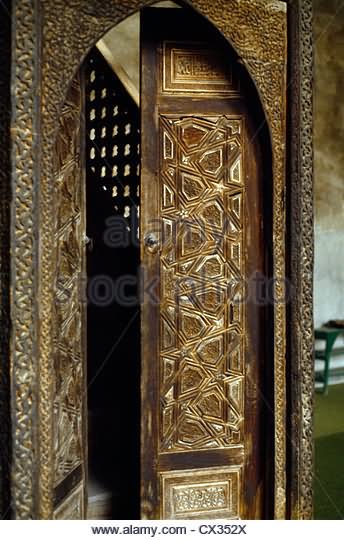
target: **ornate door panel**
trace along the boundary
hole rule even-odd
[[[54,316],[54,361],[55,369],[53,401],[53,421],[54,465],[53,469],[54,501],[54,519],[81,519],[85,514],[85,460],[86,422],[85,345],[84,335],[85,323],[85,306],[83,292],[85,285],[85,256],[84,252],[85,222],[84,180],[80,156],[83,148],[81,124],[82,120],[82,99],[79,76],[72,83],[61,113],[56,143],[55,162],[55,177],[57,217],[55,225],[56,266]]]
[[[262,439],[262,422],[265,351],[264,311],[257,299],[257,276],[263,277],[265,269],[261,159],[258,138],[246,104],[245,84],[234,56],[198,19],[189,19],[178,11],[153,9],[144,13],[142,25],[143,46],[142,61],[142,211],[141,218],[142,260],[144,275],[144,299],[142,317],[143,358],[142,393],[142,517],[167,519],[262,518],[264,514],[264,443]]]

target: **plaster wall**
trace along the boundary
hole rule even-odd
[[[314,0],[315,64],[315,136],[314,140],[315,148],[315,274],[314,289],[315,325],[318,326],[330,319],[344,319],[344,3],[340,0]]]

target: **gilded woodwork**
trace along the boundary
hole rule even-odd
[[[0,158],[1,165],[0,170],[0,326],[1,330],[0,341],[0,479],[0,519],[7,519],[10,515],[10,477],[11,448],[10,391],[9,341],[10,333],[9,309],[10,305],[10,206],[11,190],[10,183],[11,179],[10,172],[10,121],[11,109],[10,90],[11,56],[10,36],[11,28],[8,13],[11,8],[11,3],[7,0],[0,4],[0,14],[2,22],[0,37],[0,55],[1,59],[0,68]]]
[[[37,392],[39,363],[37,351],[38,315],[36,300],[37,294],[38,244],[36,240],[38,228],[37,193],[40,182],[37,149],[39,129],[39,118],[36,107],[39,84],[38,65],[40,56],[39,45],[40,25],[38,21],[38,3],[30,0],[24,0],[13,7],[16,24],[16,32],[12,36],[12,65],[16,66],[12,91],[12,125],[13,133],[11,153],[12,167],[12,190],[16,195],[11,202],[11,278],[12,284],[10,314],[12,328],[11,337],[11,368],[12,372],[11,389],[12,408],[11,412],[13,451],[12,449],[11,484],[14,517],[28,519],[34,516],[35,494],[35,473],[38,448],[36,434],[36,425],[38,401],[39,394],[46,413],[45,417],[40,415],[40,431],[47,443],[39,458],[41,464],[47,460],[47,467],[50,467],[51,415],[51,386],[47,377]],[[46,483],[51,474],[42,470],[41,482]],[[51,287],[53,275],[48,273]]]
[[[228,467],[229,468],[195,469],[161,474],[162,492],[166,494],[163,500],[161,513],[162,519],[238,519],[239,515],[239,501],[238,496],[240,477],[241,472],[240,468]]]
[[[242,118],[219,116],[182,118],[160,115],[160,138],[162,144],[160,167],[161,175],[160,211],[162,234],[162,247],[160,256],[161,306],[160,354],[161,360],[161,423],[160,450],[164,452],[226,447],[243,443],[243,422],[244,366],[242,338],[245,334],[243,304],[235,300],[243,295],[244,262],[241,255],[246,249],[243,243],[243,198],[244,184],[242,176]],[[237,284],[235,294],[228,300],[228,283]]]
[[[142,93],[151,97],[143,107],[141,131],[142,157],[141,192],[141,232],[149,238],[156,219],[159,224],[153,251],[148,242],[142,249],[142,263],[147,275],[145,285],[160,275],[160,303],[155,307],[145,289],[142,312],[142,340],[144,344],[142,363],[142,407],[146,412],[142,427],[142,485],[143,517],[151,519],[162,518],[157,509],[160,500],[166,506],[171,495],[165,484],[157,482],[159,475],[178,474],[181,481],[188,465],[195,469],[195,477],[206,467],[209,473],[220,465],[230,465],[243,470],[229,497],[237,501],[236,516],[242,518],[262,518],[264,511],[261,495],[264,489],[263,455],[267,455],[261,435],[262,401],[258,389],[264,393],[263,364],[265,360],[262,344],[257,336],[262,332],[264,315],[244,294],[253,270],[264,272],[263,240],[269,238],[268,224],[262,222],[263,210],[261,186],[264,166],[259,151],[261,141],[251,142],[256,129],[250,122],[248,102],[252,97],[245,86],[245,78],[241,75],[240,82],[245,89],[239,99],[232,96],[223,101],[221,91],[208,95],[200,92],[195,100],[179,93],[184,91],[184,81],[176,81],[173,88],[166,90],[162,66],[168,66],[163,56],[171,54],[168,48],[161,46],[165,35],[154,30],[169,21],[171,28],[168,38],[179,39],[184,50],[194,51],[201,32],[196,30],[190,35],[189,27],[197,26],[190,15],[183,27],[180,10],[168,15],[151,10],[142,16]],[[204,491],[191,489],[179,491],[185,497],[190,493],[190,508],[183,511],[183,518],[194,517],[192,502],[195,492],[210,502],[213,487],[211,482]],[[201,46],[213,82],[225,80],[204,42]],[[241,73],[234,55],[214,40],[220,52],[226,51],[233,79]],[[226,503],[221,516],[234,516]],[[198,79],[193,75],[194,93],[198,92]],[[265,176],[266,197],[268,193],[268,172]],[[271,374],[272,366],[266,361],[266,371]],[[250,500],[249,492],[256,492],[255,501]],[[216,517],[218,509],[214,507],[209,515]],[[208,38],[207,30],[202,28],[204,40]],[[251,441],[260,452],[254,452]],[[170,63],[171,76],[175,67]]]
[[[54,330],[53,343],[54,368],[53,391],[53,451],[54,461],[53,465],[54,477],[53,483],[55,491],[59,491],[59,501],[70,489],[68,481],[72,474],[73,484],[81,480],[80,476],[84,463],[84,443],[83,439],[85,388],[85,350],[83,338],[84,326],[84,310],[82,288],[85,284],[83,280],[85,259],[84,250],[85,222],[84,184],[81,163],[81,127],[82,109],[81,90],[79,78],[75,78],[70,87],[59,121],[59,129],[56,140],[54,171],[56,218],[54,228],[55,246],[54,259],[56,263],[54,282],[55,296],[53,310],[53,326]],[[79,468],[79,477],[75,478],[75,471]],[[59,487],[64,482],[62,493]]]
[[[77,0],[67,6],[63,0],[22,0],[16,3],[14,11],[13,61],[16,68],[13,78],[13,121],[12,176],[13,190],[18,196],[12,201],[12,258],[11,267],[13,287],[11,312],[12,334],[11,356],[12,372],[12,402],[13,440],[12,493],[16,517],[22,519],[38,516],[46,518],[52,515],[51,497],[53,482],[51,462],[52,450],[52,350],[53,262],[50,257],[53,250],[53,177],[54,135],[69,83],[87,51],[107,30],[134,11],[153,2],[131,0],[112,2]],[[312,221],[311,68],[312,50],[311,37],[311,0],[290,3],[296,7],[293,78],[294,113],[292,128],[295,161],[292,172],[293,214],[294,218],[293,270],[297,299],[293,305],[293,360],[300,384],[294,393],[295,413],[293,425],[298,452],[294,461],[298,484],[294,499],[294,517],[310,516],[311,499],[310,476],[312,464],[310,439],[311,431],[311,318]],[[284,277],[284,201],[283,178],[284,128],[283,124],[284,100],[281,90],[285,80],[286,49],[284,40],[286,20],[282,2],[225,0],[219,1],[195,0],[189,3],[210,19],[238,51],[252,76],[261,95],[272,134],[274,157],[274,256],[276,277]],[[276,459],[276,517],[285,516],[285,374],[284,351],[285,327],[284,308],[282,304],[276,311],[275,321],[276,351],[276,432],[275,437]],[[39,430],[37,442],[34,420],[39,396]],[[299,411],[302,415],[301,428],[297,427]],[[34,488],[38,481],[39,495],[37,500]],[[38,285],[41,302],[36,304]],[[39,94],[42,98],[41,106],[37,108]],[[36,200],[38,192],[40,200],[39,210]],[[37,237],[40,243],[39,260]],[[38,458],[40,467],[34,466]]]
[[[163,92],[193,95],[202,94],[221,94],[229,96],[240,95],[239,81],[231,70],[231,66],[227,64],[218,52],[210,50],[206,45],[201,43],[192,45],[170,42],[163,42]],[[196,88],[194,82],[196,79],[198,83]]]
[[[313,365],[314,331],[312,306],[313,290],[313,154],[312,112],[313,108],[313,54],[312,31],[312,0],[299,2],[292,0],[289,11],[290,35],[290,74],[291,82],[289,95],[291,110],[290,118],[291,144],[290,174],[291,178],[290,193],[290,213],[289,220],[291,244],[291,271],[290,278],[293,289],[293,301],[291,305],[290,350],[290,363],[291,367],[290,380],[292,392],[290,419],[291,460],[289,472],[291,480],[291,519],[312,519],[313,505],[313,404],[314,372]]]
[[[54,520],[79,520],[80,516],[84,516],[84,497],[83,486],[79,486],[77,489],[73,490],[65,500],[58,508],[54,510],[53,517]]]

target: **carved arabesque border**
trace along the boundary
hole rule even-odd
[[[68,0],[21,0],[16,3],[14,27],[15,35],[14,113],[12,126],[16,129],[13,156],[13,189],[17,196],[12,207],[13,217],[12,258],[13,296],[12,300],[13,346],[12,350],[14,443],[13,494],[17,518],[37,517],[50,518],[52,514],[51,498],[52,488],[52,410],[51,406],[52,354],[52,315],[54,262],[51,257],[53,236],[51,232],[54,219],[54,191],[52,161],[55,135],[60,111],[70,82],[90,47],[109,29],[139,8],[154,3],[150,0]],[[285,127],[284,123],[286,71],[286,43],[283,37],[286,28],[285,3],[273,0],[195,0],[187,2],[208,18],[226,37],[241,56],[258,88],[266,113],[271,133],[273,152],[274,198],[274,275],[279,279],[284,279],[284,171]],[[285,517],[285,477],[286,473],[285,430],[285,309],[283,303],[278,303],[275,312],[275,518]],[[39,394],[39,440],[37,446],[34,439],[33,417]],[[41,78],[36,78],[39,58],[40,32],[42,32],[42,67]],[[41,81],[41,111],[34,106]],[[277,281],[275,293],[279,299],[283,292],[282,281]],[[40,303],[35,310],[36,282],[38,286]],[[35,265],[38,246],[38,233],[40,250],[39,264]],[[39,497],[36,501],[34,487],[37,480]],[[40,115],[42,140],[38,139]],[[35,200],[39,185],[39,209]],[[39,459],[39,467],[34,467],[34,458]],[[308,234],[307,229],[298,234]]]
[[[312,0],[290,0],[289,13],[290,41],[290,57],[289,84],[290,109],[289,113],[291,134],[289,167],[290,173],[289,199],[290,255],[290,277],[293,289],[293,299],[290,312],[291,319],[289,340],[290,394],[291,398],[289,432],[290,442],[290,518],[295,519],[311,519],[313,512],[313,393],[314,385],[313,351],[314,345],[313,312],[313,266],[314,260],[313,189],[313,50],[312,27]]]
[[[7,519],[10,515],[10,466],[11,456],[10,431],[11,427],[10,420],[10,386],[9,347],[10,325],[9,315],[10,297],[10,270],[9,266],[10,258],[10,205],[11,195],[10,182],[11,178],[10,169],[10,116],[11,112],[10,89],[11,55],[11,45],[10,41],[11,31],[11,21],[10,17],[11,5],[10,0],[4,0],[0,5],[0,15],[2,23],[0,35],[0,162],[0,302],[0,326],[1,330],[0,341],[0,519]]]
[[[37,202],[37,192],[39,184],[39,127],[38,90],[39,86],[38,65],[40,56],[39,45],[40,24],[38,19],[39,7],[37,0],[21,0],[13,3],[12,40],[12,58],[11,89],[12,109],[11,188],[12,192],[11,211],[11,303],[10,307],[11,331],[11,411],[12,433],[12,472],[11,476],[12,504],[15,518],[29,519],[35,515],[36,468],[38,459],[37,452],[36,430],[38,391],[38,355],[36,351],[38,323],[36,299],[37,295],[37,223],[38,219]]]

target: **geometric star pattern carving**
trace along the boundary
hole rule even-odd
[[[77,77],[73,82],[62,111],[56,143],[55,173],[57,216],[55,227],[55,237],[57,268],[55,279],[54,326],[55,330],[54,341],[54,391],[53,395],[54,459],[54,487],[60,484],[74,470],[82,463],[83,455],[82,430],[82,403],[84,395],[84,364],[81,329],[83,308],[80,295],[81,277],[83,262],[83,220],[81,212],[83,211],[81,181],[82,177],[79,156],[77,150],[79,145],[81,108],[80,83]]]
[[[223,448],[243,443],[244,402],[243,337],[245,333],[243,307],[239,302],[242,291],[241,279],[244,275],[243,260],[243,195],[244,191],[242,167],[242,120],[239,116],[180,117],[160,115],[160,138],[162,147],[160,151],[160,211],[162,244],[160,262],[161,305],[160,310],[161,329],[160,354],[160,452],[173,452],[200,449]]]

